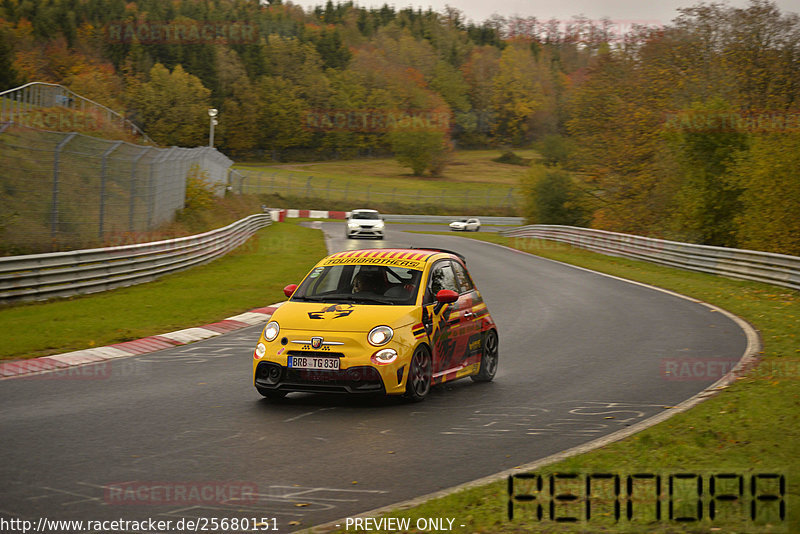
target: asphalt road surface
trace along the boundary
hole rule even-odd
[[[678,359],[738,361],[746,346],[745,334],[729,318],[698,304],[633,284],[457,236],[428,236],[403,232],[403,225],[389,225],[385,241],[345,240],[342,223],[323,223],[332,250],[413,245],[442,247],[462,252],[500,330],[500,366],[495,381],[485,385],[466,380],[435,388],[425,403],[413,404],[394,399],[368,399],[296,393],[277,405],[261,398],[251,384],[251,359],[260,326],[146,355],[78,368],[80,372],[0,381],[0,519],[167,520],[223,518],[257,519],[284,532],[316,525],[460,484],[532,461],[597,438],[661,412],[700,391],[715,380],[674,380],[665,374],[665,363]],[[148,528],[127,528],[118,531],[147,532]],[[264,306],[273,303],[275,295],[265,297]]]

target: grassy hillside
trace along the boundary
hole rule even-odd
[[[238,163],[235,167],[246,177],[239,191],[262,194],[268,204],[278,207],[310,207],[316,209],[334,209],[349,210],[355,207],[368,206],[388,212],[403,213],[469,214],[484,215],[516,215],[522,202],[520,180],[527,171],[527,166],[498,162],[501,154],[498,150],[456,151],[451,162],[440,177],[416,177],[391,158],[287,164]],[[517,155],[529,159],[538,157],[534,150],[518,150]]]

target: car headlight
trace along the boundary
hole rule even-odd
[[[276,339],[280,331],[280,328],[278,323],[274,321],[270,321],[264,328],[263,335],[266,340],[270,342]]]
[[[374,225],[375,228],[379,229],[383,229],[385,225],[384,221],[381,220]]]
[[[370,344],[374,346],[381,346],[387,343],[392,339],[393,335],[393,331],[390,327],[386,326],[377,326],[370,331],[367,337]]]
[[[359,227],[359,225],[357,222],[351,221],[347,223],[348,228],[354,229]]]
[[[266,346],[262,343],[258,343],[255,352],[256,359],[262,359],[266,352]]]
[[[387,349],[382,349],[375,353],[372,357],[372,361],[377,364],[382,365],[390,364],[397,359],[397,353],[394,349],[386,348]]]

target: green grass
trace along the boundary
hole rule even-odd
[[[514,522],[507,519],[508,490],[506,480],[470,489],[411,508],[385,513],[390,517],[453,517],[470,532],[492,533],[547,532],[800,532],[800,343],[800,296],[798,292],[767,285],[678,270],[637,261],[605,256],[548,241],[509,238],[488,234],[476,238],[524,250],[541,256],[669,289],[717,305],[747,320],[761,332],[764,348],[761,363],[746,376],[694,408],[626,439],[536,470],[543,475],[555,473],[612,473],[624,475],[646,472],[664,474],[693,472],[707,475],[730,472],[746,475],[776,471],[787,478],[786,522],[736,520],[710,522],[707,518],[708,492],[705,496],[706,519],[694,527],[667,521],[619,522],[596,516],[592,521],[573,525],[537,520],[531,512],[536,508],[529,503],[517,503]]]
[[[83,297],[10,307],[0,309],[0,359],[21,359],[106,345],[217,321],[253,308],[265,306],[285,299],[281,289],[289,283],[298,282],[318,259],[327,254],[321,232],[285,222],[270,226],[260,231],[246,243],[226,256],[210,263],[145,284]]]
[[[278,207],[281,200],[294,203],[293,207],[314,203],[315,209],[334,209],[351,210],[356,203],[377,207],[388,212],[405,212],[413,207],[415,213],[461,214],[468,212],[484,215],[515,215],[521,200],[520,180],[527,172],[527,167],[495,161],[501,153],[491,150],[455,152],[451,163],[440,177],[416,177],[391,158],[368,159],[273,165],[256,163],[237,164],[236,169],[255,172],[245,180],[243,191],[274,196],[272,204]],[[516,153],[530,159],[538,157],[533,150],[520,150]]]

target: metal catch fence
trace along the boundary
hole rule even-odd
[[[128,132],[132,136],[140,139],[147,144],[155,144],[140,128],[120,114],[103,105],[75,93],[62,85],[40,82],[32,82],[19,87],[0,92],[0,123],[9,122],[25,126],[49,130],[72,131],[88,128],[98,130],[108,127]]]
[[[184,208],[187,175],[194,164],[222,194],[228,182],[228,170],[233,161],[212,148],[160,148],[98,138],[76,133],[46,131],[10,123],[0,124],[0,216],[0,232],[5,253],[54,251],[101,245],[115,235],[150,231],[173,218],[177,210]]]

